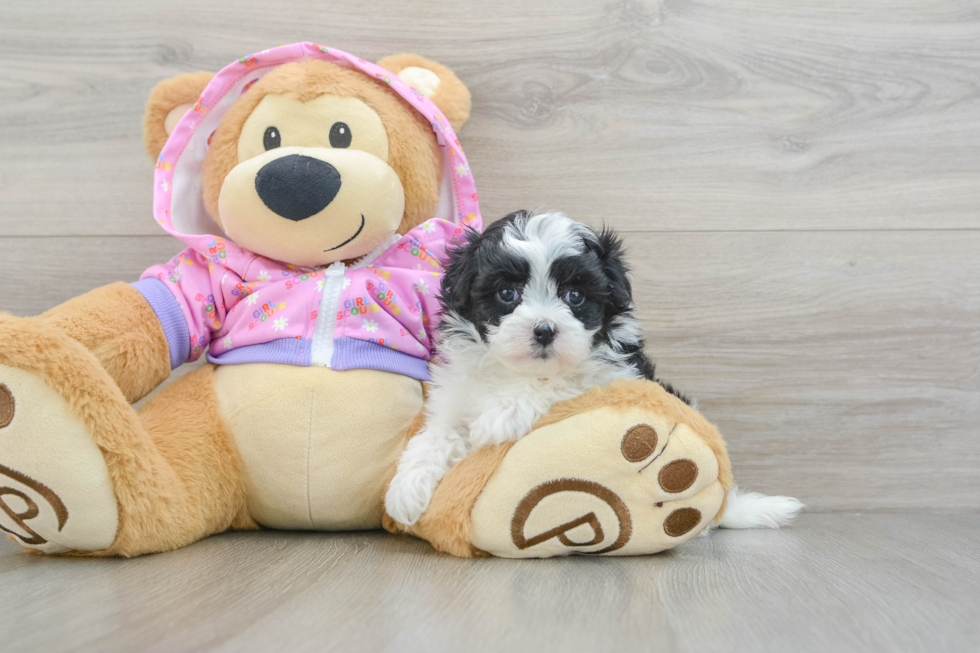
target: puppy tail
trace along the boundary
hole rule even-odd
[[[799,500],[786,496],[769,496],[754,492],[744,492],[736,486],[729,491],[726,511],[717,526],[724,528],[735,529],[770,528],[777,529],[792,522],[804,506]]]

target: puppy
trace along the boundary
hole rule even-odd
[[[521,438],[556,403],[618,379],[654,379],[654,366],[644,354],[640,327],[633,313],[634,307],[621,240],[611,230],[596,231],[559,213],[516,212],[491,225],[483,234],[469,232],[466,243],[450,252],[441,294],[442,316],[437,342],[439,361],[432,365],[425,427],[406,446],[384,502],[389,515],[404,524],[414,524],[426,509],[441,478],[455,464],[476,448]],[[691,403],[665,383],[665,389]]]

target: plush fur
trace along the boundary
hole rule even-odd
[[[0,365],[28,371],[57,393],[51,401],[62,402],[102,452],[118,508],[118,525],[114,543],[104,550],[70,553],[83,556],[131,556],[176,548],[229,528],[257,528],[247,508],[243,463],[236,447],[248,424],[231,429],[232,415],[223,415],[216,388],[225,388],[210,365],[176,380],[138,412],[129,406],[169,376],[169,353],[162,329],[141,295],[130,287],[117,283],[66,303],[35,319],[0,315]],[[331,64],[313,65],[309,62],[274,70],[240,98],[215,133],[202,181],[206,205],[219,220],[215,207],[225,173],[237,162],[237,137],[250,112],[267,93],[280,92],[305,102],[323,92],[359,98],[381,117],[388,135],[388,164],[397,171],[405,192],[405,209],[399,229],[406,230],[430,218],[437,201],[442,168],[432,128],[380,82]],[[472,513],[484,488],[494,480],[513,443],[508,442],[475,452],[446,475],[425,516],[408,531],[429,539],[437,548],[461,556],[484,555],[473,543]],[[704,419],[654,383],[632,381],[557,403],[539,424],[561,415],[603,406],[642,407],[641,419],[659,420],[659,410],[682,412],[696,426]],[[198,72],[163,82],[152,92],[145,116],[145,139],[148,152],[156,158],[165,144],[169,124],[197,99],[212,75]],[[637,330],[623,312],[607,315],[604,309],[597,329],[583,328],[584,333],[594,332],[588,349],[623,364],[631,377],[648,375]],[[407,67],[428,69],[439,76],[439,85],[429,85],[432,99],[456,128],[469,114],[469,93],[456,77],[439,65],[414,56],[397,56],[381,62],[397,74]],[[702,435],[719,458],[722,484],[731,488],[731,474],[720,436],[704,421]],[[16,416],[42,425],[46,407],[24,395],[14,397]],[[363,455],[377,455],[378,439],[392,436],[373,432],[368,418],[349,430],[364,438]],[[411,431],[420,429],[424,417],[410,409],[404,423],[416,418]],[[382,496],[363,501],[374,515],[381,508]],[[372,398],[355,397],[370,417]],[[330,428],[347,429],[343,416],[335,416]],[[388,517],[384,521],[391,530],[403,530]],[[284,397],[301,386],[284,386]],[[603,251],[615,251],[611,239]],[[4,453],[0,431],[0,459]],[[71,519],[85,519],[80,511]],[[38,456],[47,455],[38,444]]]
[[[662,416],[672,423],[684,423],[700,436],[716,455],[719,463],[719,480],[726,491],[735,486],[726,444],[717,429],[702,415],[658,384],[616,381],[605,387],[598,387],[571,399],[555,404],[546,415],[534,424],[535,429],[558,423],[572,416],[602,407],[626,410],[635,407],[641,407]]]
[[[472,453],[447,472],[438,486],[426,511],[415,525],[405,526],[386,514],[382,523],[387,530],[394,533],[404,532],[427,540],[438,550],[460,557],[486,557],[490,555],[473,545],[473,526],[470,516],[474,505],[493,474],[514,443],[508,442],[483,448]]]
[[[433,367],[433,385],[427,406],[428,418],[424,431],[407,446],[385,500],[388,513],[404,524],[414,524],[426,508],[442,475],[472,450],[521,438],[554,404],[619,379],[653,379],[654,367],[643,352],[643,340],[633,312],[634,306],[622,244],[610,230],[599,233],[558,213],[536,214],[522,210],[497,222],[482,234],[470,233],[467,243],[451,252],[444,281],[438,349],[441,362]]]
[[[457,133],[469,117],[471,109],[471,95],[468,89],[451,70],[442,65],[413,54],[398,54],[381,59],[378,63],[381,67],[398,75],[407,68],[412,67],[428,70],[436,74],[440,81],[433,94],[429,97],[443,112]]]
[[[119,523],[116,540],[109,549],[73,555],[136,555],[175,548],[227,528],[256,528],[245,507],[241,462],[216,400],[212,366],[207,366],[177,381],[146,405],[139,415],[130,406],[170,376],[169,348],[161,326],[140,292],[121,283],[94,290],[30,320],[0,314],[0,363],[30,371],[58,392],[104,453],[118,505]],[[326,93],[359,98],[380,115],[388,132],[389,160],[405,188],[405,212],[399,229],[407,230],[430,218],[437,204],[442,172],[441,156],[429,123],[382,83],[336,65],[320,62],[304,62],[281,67],[267,76],[236,103],[215,135],[203,175],[204,199],[217,219],[215,207],[224,174],[237,163],[236,138],[251,110],[269,93],[279,93],[305,101]],[[203,72],[183,75],[161,82],[150,94],[144,118],[144,138],[148,153],[156,157],[168,139],[167,123],[196,101],[213,75]],[[454,75],[440,84],[446,97],[469,96]],[[443,68],[414,57],[412,65]],[[465,119],[460,112],[449,109],[458,121]],[[20,402],[18,410],[30,410],[29,403]]]
[[[129,556],[181,547],[206,535],[233,527],[256,527],[243,512],[244,496],[237,456],[217,407],[211,382],[211,367],[203,368],[167,389],[138,415],[92,353],[67,335],[37,319],[26,319],[0,314],[0,364],[33,372],[63,398],[76,418],[82,422],[105,457],[120,514],[116,539],[108,550],[74,554],[94,556],[118,555]]]
[[[397,172],[405,191],[405,213],[397,232],[404,233],[432,217],[438,205],[442,171],[441,156],[430,125],[425,118],[389,90],[383,82],[368,79],[364,74],[322,61],[302,61],[285,65],[269,73],[239,99],[225,115],[213,138],[205,161],[202,180],[204,203],[210,215],[221,225],[218,201],[224,179],[238,163],[238,139],[245,121],[264,97],[273,93],[305,102],[324,94],[357,98],[376,111],[383,121],[388,134],[389,156],[388,164]]]
[[[122,391],[127,401],[133,403],[141,399],[171,375],[169,348],[163,329],[145,298],[131,285],[119,282],[97,289],[68,301],[42,314],[39,318],[69,335],[89,350],[95,356]],[[111,322],[105,319],[107,313],[117,318]]]
[[[426,539],[438,549],[460,557],[482,557],[488,554],[473,544],[473,524],[471,515],[474,505],[496,470],[516,442],[511,441],[477,450],[450,469],[436,489],[429,507],[416,524],[407,526],[387,517],[384,523],[386,529],[392,532],[404,532]],[[719,468],[718,481],[727,492],[735,490],[730,461],[725,443],[717,429],[699,413],[657,383],[620,380],[603,387],[596,387],[574,398],[555,404],[544,417],[537,421],[528,437],[534,437],[534,432],[545,427],[560,427],[574,416],[604,409],[621,411],[640,410],[660,417],[669,422],[686,424],[715,454]],[[712,521],[731,528],[726,520],[726,502],[724,499]]]
[[[399,522],[412,525],[424,514],[441,477],[473,449],[519,439],[555,404],[621,379],[655,379],[633,311],[634,305],[621,241],[607,229],[599,233],[558,213],[535,214],[523,211],[509,215],[480,234],[470,234],[467,243],[451,252],[442,293],[443,316],[438,347],[442,361],[433,368],[433,385],[427,405],[428,420],[422,433],[407,445],[386,496],[386,510]],[[730,528],[776,527],[791,520],[801,506],[794,498],[732,494],[733,516],[719,523]],[[721,457],[723,440],[696,412],[684,406],[707,442],[714,441]],[[664,382],[659,385],[683,405],[691,402]],[[730,468],[722,485],[730,488]]]
[[[719,479],[727,494],[721,508],[713,521],[716,526],[732,529],[761,528],[779,528],[792,522],[804,506],[795,498],[783,496],[769,496],[751,492],[746,493],[735,486],[726,445],[717,429],[698,412],[669,393],[658,391],[655,386],[645,384],[615,383],[606,388],[597,388],[576,398],[555,405],[549,413],[536,424],[535,428],[557,423],[576,414],[604,406],[626,409],[630,407],[643,406],[667,417],[670,421],[686,424],[695,431],[714,452],[719,460]]]
[[[158,83],[151,92],[146,105],[143,122],[144,144],[149,155],[154,159],[159,155],[167,141],[169,133],[165,127],[165,123],[169,114],[178,107],[194,104],[213,77],[213,73],[201,71],[193,73],[185,73]]]

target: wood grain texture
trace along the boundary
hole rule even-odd
[[[633,253],[639,310],[650,356],[659,363],[658,374],[700,399],[702,412],[719,426],[730,447],[737,483],[762,492],[797,495],[814,510],[918,508],[980,508],[980,448],[977,441],[980,405],[980,232],[886,232],[659,234],[631,234],[627,241]]]
[[[186,247],[175,238],[165,234],[151,237],[115,237],[107,236],[47,238],[34,237],[6,238],[0,237],[0,273],[6,281],[0,291],[0,310],[21,316],[36,315],[71,298],[116,281],[135,282],[149,266],[165,262]]]
[[[820,652],[831,651],[960,653],[980,648],[980,561],[976,553],[980,514],[922,515],[805,515],[797,526],[783,531],[721,531],[689,542],[672,551],[644,558],[573,558],[546,560],[460,560],[435,552],[422,541],[380,533],[306,534],[267,531],[217,536],[175,552],[131,560],[68,560],[27,556],[6,540],[0,544],[0,640],[9,651],[234,651],[531,651]]]
[[[892,651],[960,652],[980,649],[980,556],[980,445],[980,9],[974,0],[872,0],[855,3],[795,3],[778,0],[573,0],[424,3],[419,0],[171,1],[5,2],[0,37],[0,310],[28,316],[107,282],[130,279],[182,248],[151,220],[152,166],[140,143],[142,105],[155,82],[182,72],[219,68],[238,56],[282,43],[311,39],[375,60],[398,51],[417,52],[452,67],[473,91],[473,116],[461,133],[488,220],[518,208],[544,206],[624,230],[635,267],[636,297],[649,345],[662,375],[695,395],[729,442],[737,479],[748,489],[798,495],[815,511],[873,510],[877,513],[806,514],[794,529],[778,532],[721,532],[647,559],[460,560],[437,554],[424,543],[381,533],[309,534],[266,532],[221,535],[173,553],[127,561],[36,558],[0,541],[0,649],[53,651],[463,650]]]
[[[636,297],[648,347],[662,377],[700,399],[702,412],[719,426],[729,444],[738,483],[757,491],[797,496],[813,510],[927,508],[980,508],[980,447],[977,443],[980,399],[980,232],[871,231],[867,232],[765,232],[625,234],[633,265]],[[174,254],[180,245],[171,238],[92,237],[71,239],[0,238],[0,276],[8,280],[0,307],[24,315],[38,313],[65,299],[118,279],[135,280],[143,269]]]
[[[596,223],[605,220],[629,230],[978,228],[980,189],[980,11],[972,0],[902,0],[868,3],[786,3],[779,0],[617,1],[556,0],[532,3],[521,0],[440,4],[379,0],[366,12],[363,2],[299,0],[274,6],[255,0],[149,3],[101,0],[84,2],[7,3],[0,37],[0,235],[157,235],[149,216],[152,176],[140,139],[141,109],[151,87],[163,77],[199,69],[215,70],[239,56],[276,44],[311,38],[374,60],[398,51],[416,51],[451,66],[474,91],[473,117],[461,135],[478,182],[486,216],[499,216],[517,208],[550,205]]]
[[[149,218],[152,170],[139,141],[142,104],[154,82],[182,71],[217,68],[240,54],[307,37],[375,59],[396,51],[418,51],[452,66],[474,91],[474,117],[462,132],[488,219],[525,205],[554,206],[596,224],[604,221],[624,231],[636,269],[636,296],[652,353],[662,375],[694,394],[730,441],[737,477],[748,488],[799,495],[816,510],[980,507],[980,448],[976,444],[980,392],[980,10],[967,1],[796,5],[776,1],[472,3],[464,7],[384,0],[367,12],[358,3],[298,1],[274,7],[254,1],[152,4],[102,1],[23,3],[5,8],[0,45],[0,309],[26,316],[112,280],[130,280],[180,249]]]

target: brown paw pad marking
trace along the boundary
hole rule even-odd
[[[691,508],[680,508],[672,512],[666,519],[664,523],[664,530],[667,535],[673,537],[679,537],[689,532],[699,524],[701,520],[701,513],[697,509]]]
[[[630,428],[623,437],[621,444],[621,452],[624,458],[630,462],[639,462],[649,457],[656,449],[658,442],[658,436],[656,431],[653,427],[646,424],[640,424]]]
[[[0,524],[0,529],[18,538],[23,544],[32,545],[40,545],[49,542],[29,527],[27,522],[37,517],[41,513],[37,502],[26,493],[13,487],[5,487],[0,485],[0,511],[4,512],[26,535],[8,529]],[[58,496],[51,489],[39,482],[21,473],[0,464],[0,484],[6,477],[28,488],[47,504],[55,513],[58,523],[58,531],[62,530],[68,518],[68,510]],[[26,505],[26,509],[18,513],[4,501],[4,496],[14,496]]]
[[[692,460],[686,459],[678,459],[668,464],[661,469],[658,478],[661,488],[668,493],[679,493],[691,487],[697,478],[698,474],[698,469],[696,464]]]
[[[598,545],[607,539],[597,516],[592,512],[536,535],[529,538],[525,535],[524,528],[533,510],[544,499],[554,494],[564,492],[589,494],[603,502],[611,508],[619,523],[619,531],[614,541],[608,546],[599,551],[581,552],[601,554],[616,550],[626,545],[632,535],[632,522],[628,508],[619,496],[607,488],[595,482],[579,479],[562,478],[541,484],[530,491],[522,500],[515,510],[511,525],[512,540],[519,549],[523,550],[554,538],[567,547],[582,547]],[[589,525],[595,535],[589,542],[574,542],[567,536],[568,532],[585,524]]]
[[[6,385],[0,384],[0,429],[9,425],[13,419],[15,410],[15,402],[12,394]]]

